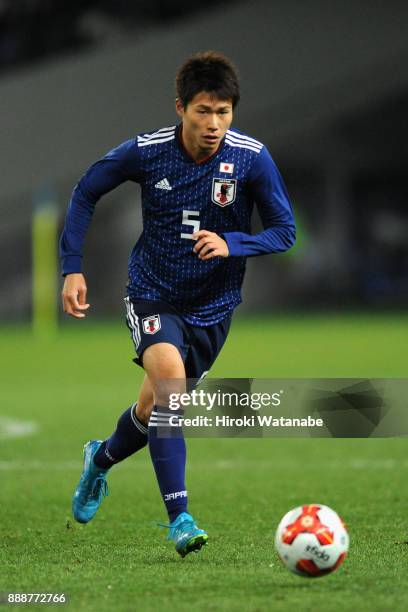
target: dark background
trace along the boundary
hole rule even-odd
[[[302,309],[401,310],[408,304],[408,226],[406,164],[407,157],[408,49],[407,24],[408,4],[397,1],[278,1],[168,2],[87,1],[1,0],[0,5],[0,92],[1,176],[0,196],[1,292],[0,315],[3,320],[29,320],[31,315],[31,223],[34,206],[46,196],[58,207],[60,229],[73,186],[88,166],[112,147],[140,132],[174,124],[174,75],[179,64],[192,52],[213,48],[230,56],[240,69],[243,95],[233,125],[266,143],[286,180],[300,232],[297,247],[288,254],[250,259],[241,312]],[[128,253],[141,231],[139,188],[129,184],[123,186],[99,202],[87,242],[84,268],[96,318],[121,314]]]

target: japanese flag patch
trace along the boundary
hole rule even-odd
[[[142,324],[144,333],[149,334],[154,334],[160,330],[161,326],[160,315],[156,314],[158,315],[153,315],[142,319]]]
[[[234,163],[222,162],[221,161],[219,171],[223,173],[233,174],[234,168]]]

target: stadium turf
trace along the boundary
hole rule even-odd
[[[179,611],[349,610],[368,611],[405,610],[408,604],[407,449],[407,439],[189,439],[188,444],[188,484],[191,510],[199,524],[209,532],[210,541],[199,554],[180,559],[155,522],[166,520],[147,450],[113,469],[109,478],[110,494],[93,522],[85,526],[74,523],[70,513],[71,496],[80,474],[82,444],[91,437],[103,437],[111,431],[115,417],[135,399],[142,372],[131,363],[132,347],[123,324],[93,324],[87,321],[70,321],[56,338],[42,341],[32,338],[27,328],[1,329],[0,478],[0,591],[68,593],[68,608],[76,611]],[[215,376],[300,377],[407,377],[408,318],[402,316],[298,317],[237,319],[234,323],[230,337],[211,374]],[[336,509],[346,521],[351,537],[350,555],[336,574],[312,581],[289,574],[276,557],[273,546],[274,532],[282,515],[293,506],[310,502],[322,502]],[[11,437],[10,429],[1,429],[4,418],[33,423],[38,429],[25,437]],[[45,606],[30,606],[31,611]]]

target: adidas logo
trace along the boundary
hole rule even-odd
[[[155,188],[160,189],[168,190],[172,190],[172,187],[166,177],[155,184]]]

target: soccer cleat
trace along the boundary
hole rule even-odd
[[[83,456],[84,454],[84,462],[83,471],[78,485],[75,491],[72,502],[72,510],[75,520],[81,523],[88,523],[95,515],[102,501],[103,497],[108,495],[108,488],[106,480],[106,475],[109,470],[98,468],[93,461],[93,457],[103,441],[99,440],[91,440],[84,445]]]
[[[207,533],[203,530],[198,528],[190,514],[183,512],[171,523],[168,525],[160,525],[169,528],[168,540],[172,540],[175,544],[176,550],[183,558],[192,551],[197,552],[207,543],[208,537]]]

